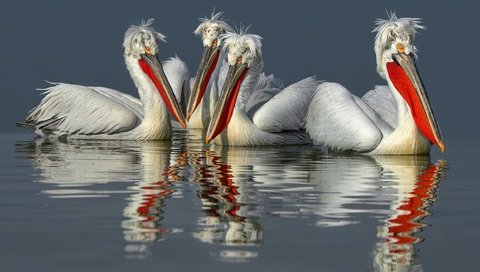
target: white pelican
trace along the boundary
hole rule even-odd
[[[132,78],[139,91],[140,100],[131,96],[112,89],[59,83],[47,89],[46,94],[38,106],[33,109],[26,119],[25,123],[35,128],[37,134],[46,137],[50,135],[57,137],[66,137],[80,139],[145,140],[163,140],[170,139],[172,133],[169,110],[182,126],[186,127],[183,113],[177,101],[157,55],[159,49],[158,43],[165,40],[165,36],[155,31],[151,26],[153,18],[137,26],[133,25],[126,31],[123,45],[125,49],[124,54],[126,64]],[[166,65],[165,70],[177,71],[182,63],[177,59],[171,59]],[[175,82],[175,86],[182,86],[181,82]],[[184,79],[177,76],[176,81]]]
[[[249,146],[286,144],[303,144],[310,143],[302,129],[302,123],[315,88],[319,84],[314,78],[310,77],[291,85],[284,89],[267,101],[262,101],[255,95],[258,91],[259,81],[263,67],[263,62],[261,48],[261,37],[257,35],[247,34],[242,31],[238,33],[228,33],[222,36],[227,55],[228,71],[221,93],[207,131],[206,140],[208,144],[213,138],[216,145]],[[259,108],[258,103],[265,103]]]
[[[199,26],[193,31],[197,35],[201,35],[204,48],[201,61],[193,85],[189,98],[187,106],[186,117],[189,128],[206,128],[210,120],[211,113],[218,97],[219,84],[218,83],[220,70],[226,68],[225,55],[221,49],[223,44],[219,36],[233,30],[221,17],[222,12],[213,15],[210,19],[201,17]],[[194,111],[199,107],[199,111]]]
[[[309,108],[306,119],[306,130],[316,144],[320,144],[337,151],[351,151],[375,154],[424,154],[429,153],[431,143],[436,144],[444,152],[444,142],[422,82],[416,68],[415,61],[416,48],[413,44],[417,29],[425,29],[420,25],[421,20],[417,18],[398,18],[393,13],[388,20],[376,20],[376,38],[374,47],[377,61],[377,72],[388,81],[388,86],[378,86],[360,99],[349,92],[342,85],[335,83],[324,83],[319,85]]]

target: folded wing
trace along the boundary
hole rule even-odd
[[[45,96],[37,107],[34,108],[26,118],[26,123],[35,126],[37,133],[41,135],[50,134],[62,135],[63,134],[81,134],[85,135],[104,134],[114,134],[128,131],[136,127],[141,122],[143,115],[141,104],[139,100],[133,97],[111,89],[100,87],[90,87],[78,85],[60,83],[46,89]]]
[[[373,109],[360,99],[352,94],[339,84],[326,82],[319,85],[311,103],[307,115],[305,124],[307,132],[315,143],[326,146],[330,149],[341,151],[350,150],[361,152],[367,152],[373,150],[380,142],[383,136],[382,132],[377,125],[382,125],[380,118]]]
[[[264,131],[271,132],[277,132],[297,130],[303,129],[303,122],[313,95],[319,83],[314,77],[309,77],[291,85],[282,90],[268,101],[254,113],[253,121],[257,127]]]

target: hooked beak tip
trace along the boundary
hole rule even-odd
[[[205,140],[205,143],[208,144],[210,143],[211,139],[208,135]]]
[[[187,127],[186,121],[180,117],[178,118],[177,119],[178,123],[180,124],[182,128],[186,129]]]
[[[443,153],[445,152],[445,147],[444,143],[439,143],[439,148],[442,154]]]

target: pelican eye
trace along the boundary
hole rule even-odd
[[[236,64],[238,65],[242,64],[242,59],[243,61],[242,57],[238,57],[240,58],[237,58]]]
[[[403,44],[401,43],[397,43],[396,47],[398,52],[400,53],[404,53],[405,52],[405,48]]]
[[[151,49],[150,47],[145,47],[145,52],[148,54],[152,54]]]

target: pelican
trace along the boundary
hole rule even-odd
[[[222,18],[222,13],[212,14],[210,19],[201,17],[199,26],[195,29],[194,34],[202,37],[202,41],[204,48],[201,61],[193,85],[189,98],[187,106],[186,117],[189,128],[197,128],[201,129],[207,127],[210,120],[210,116],[218,96],[218,91],[219,87],[218,83],[220,70],[225,67],[225,55],[222,50],[222,42],[219,36],[233,30]],[[194,111],[199,107],[199,111]]]
[[[136,140],[140,141],[151,140],[166,140],[171,138],[172,128],[169,113],[180,123],[182,127],[186,127],[183,113],[165,73],[166,70],[175,71],[183,64],[178,58],[170,60],[165,64],[165,72],[157,56],[160,42],[165,41],[165,36],[152,29],[153,18],[138,25],[133,25],[126,31],[123,44],[126,66],[139,92],[140,100],[131,96],[118,91],[102,87],[93,87],[60,83],[46,89],[46,95],[42,100],[39,105],[34,108],[26,118],[25,124],[34,128],[37,134],[44,137],[52,136],[85,139]],[[182,86],[182,83],[175,82],[175,86]],[[177,76],[175,80],[184,80]]]
[[[378,86],[359,99],[339,84],[326,82],[319,85],[308,110],[306,121],[306,130],[316,144],[320,144],[332,150],[341,151],[350,151],[374,154],[428,154],[432,143],[438,146],[443,153],[444,142],[422,81],[418,73],[415,62],[416,56],[416,48],[414,44],[414,39],[418,29],[425,29],[421,24],[421,19],[415,18],[397,18],[393,12],[388,20],[377,19],[375,31],[376,35],[374,49],[376,54],[378,74],[388,81],[388,86]]]
[[[222,36],[225,50],[227,54],[228,70],[222,90],[207,131],[206,138],[207,143],[214,139],[214,143],[218,145],[243,146],[254,146],[288,144],[305,144],[311,142],[303,131],[302,123],[315,88],[318,84],[314,77],[310,77],[293,84],[282,90],[267,101],[258,101],[257,93],[263,65],[261,46],[261,37],[257,35],[246,34],[244,30],[239,33],[227,33]],[[265,104],[258,107],[260,102]]]

